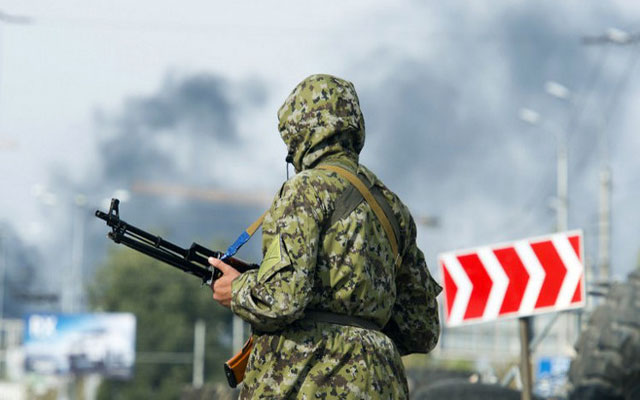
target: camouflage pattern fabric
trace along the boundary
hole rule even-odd
[[[439,331],[436,297],[442,288],[431,278],[422,252],[415,246],[416,226],[407,208],[372,172],[358,163],[358,155],[364,143],[364,123],[355,89],[351,83],[329,75],[313,75],[298,85],[278,112],[280,131],[298,174],[283,184],[263,222],[263,260],[259,270],[242,274],[233,283],[232,311],[251,324],[254,332],[255,346],[250,357],[240,397],[244,399],[408,399],[408,390],[401,355],[429,352],[437,342]],[[313,168],[320,164],[334,164],[363,174],[383,191],[400,225],[402,265],[396,270],[390,244],[380,223],[367,203],[363,201],[352,213],[330,226],[326,226],[335,206],[335,200],[351,184],[334,172]],[[384,328],[382,332],[355,327],[332,324],[305,319],[305,310],[319,310],[366,318]]]

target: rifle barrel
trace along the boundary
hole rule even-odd
[[[183,248],[162,238],[127,223],[119,218],[118,200],[114,199],[108,214],[96,209],[95,215],[106,222],[113,230],[107,236],[115,242],[119,243],[200,278],[205,282],[214,281],[222,275],[221,271],[211,267],[208,261],[208,257],[222,258],[223,253],[211,250],[194,242],[189,249]],[[231,256],[224,261],[242,273],[259,267],[255,264],[251,264]]]

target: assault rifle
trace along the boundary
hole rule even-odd
[[[107,237],[116,243],[124,245],[195,276],[201,279],[203,284],[210,285],[222,275],[221,271],[211,266],[208,261],[208,257],[221,258],[225,253],[208,249],[194,242],[188,249],[181,247],[127,223],[119,218],[119,200],[114,198],[111,202],[109,211],[105,213],[99,210],[95,211],[95,216],[105,221],[108,226],[112,228]],[[241,351],[225,363],[225,372],[230,386],[235,388],[244,376],[244,372],[253,343],[252,336],[243,347]],[[234,257],[228,257],[223,261],[242,273],[252,269],[260,268],[257,264],[251,264]]]

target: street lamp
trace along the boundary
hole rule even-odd
[[[527,108],[521,108],[518,113],[520,119],[530,125],[535,126],[540,126],[543,130],[548,131],[555,136],[557,151],[557,167],[556,171],[557,177],[557,192],[554,207],[556,211],[556,230],[560,232],[568,230],[568,161],[566,143],[566,135],[563,129],[547,121],[543,125],[541,116],[537,111]]]
[[[596,36],[586,36],[582,38],[583,44],[588,45],[601,45],[605,44],[624,45],[630,45],[635,43],[640,40],[640,36],[636,33],[632,34],[617,28],[608,28],[604,34]]]
[[[529,124],[533,125],[537,125],[540,120],[540,115],[537,111],[527,108],[521,108],[518,113],[519,118],[523,121]]]
[[[617,28],[612,27],[606,31],[605,36],[610,42],[618,44],[628,44],[631,40],[631,36],[629,33]]]
[[[547,81],[545,84],[545,91],[550,95],[559,99],[564,100],[569,100],[571,97],[571,91],[565,86],[555,81]]]

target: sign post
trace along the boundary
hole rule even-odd
[[[538,237],[444,253],[438,257],[444,284],[445,324],[449,327],[464,326],[472,323],[487,322],[510,317],[519,317],[521,348],[521,372],[523,384],[523,399],[531,399],[532,376],[530,354],[531,326],[531,316],[539,314],[583,307],[585,302],[583,239],[581,231],[569,231]]]
[[[523,388],[522,389],[522,400],[532,400],[532,379],[531,364],[530,349],[531,325],[531,317],[521,317],[519,320],[519,326],[521,350],[521,365],[520,369]]]

